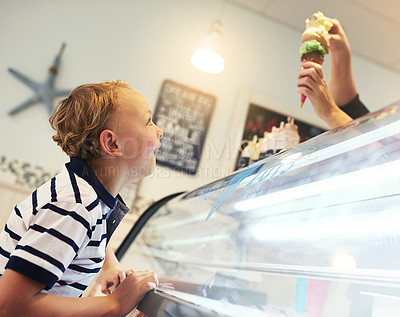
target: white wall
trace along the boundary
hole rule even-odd
[[[0,127],[1,131],[0,154],[38,164],[57,171],[67,159],[51,139],[52,131],[47,121],[48,115],[44,105],[35,105],[13,117],[8,116],[7,112],[30,96],[32,91],[6,71],[8,67],[13,67],[39,82],[44,81],[48,69],[64,40],[67,44],[55,84],[57,89],[71,89],[80,84],[113,79],[122,79],[127,81],[137,90],[146,96],[153,111],[163,79],[170,79],[214,95],[217,99],[200,166],[200,176],[187,176],[159,167],[154,175],[144,180],[140,188],[141,194],[156,199],[171,193],[196,187],[228,173],[227,162],[231,161],[236,150],[236,138],[232,137],[237,116],[243,106],[243,91],[250,100],[253,93],[277,102],[268,106],[279,111],[281,105],[293,115],[319,125],[324,125],[313,113],[309,104],[299,110],[299,97],[296,91],[296,78],[300,66],[298,49],[301,34],[297,31],[230,4],[226,4],[222,17],[225,45],[226,70],[218,75],[204,74],[193,68],[190,62],[191,53],[207,34],[213,20],[220,17],[221,2],[214,0],[71,0],[67,1],[49,0],[1,0],[0,5],[0,37],[1,41],[0,58]],[[362,98],[371,110],[376,110],[399,98],[397,88],[400,81],[400,75],[388,71],[354,55],[353,63],[357,84]],[[329,75],[329,60],[324,67]]]

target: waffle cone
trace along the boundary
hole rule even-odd
[[[301,55],[301,61],[312,61],[321,65],[322,65],[324,61],[324,57],[320,52],[316,51],[312,51]]]

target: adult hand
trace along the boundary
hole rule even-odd
[[[336,53],[346,53],[350,54],[351,49],[350,46],[348,39],[344,30],[340,23],[337,19],[330,19],[333,25],[329,31],[330,37],[330,48],[333,55]]]
[[[305,61],[301,63],[303,68],[299,71],[297,83],[297,89],[298,93],[303,94],[309,99],[317,116],[326,122],[330,128],[333,128],[344,124],[352,120],[349,116],[342,111],[336,104],[326,82],[322,66],[317,63],[309,61]]]

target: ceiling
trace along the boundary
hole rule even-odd
[[[394,0],[300,0],[227,0],[230,2],[296,29],[302,32],[305,27],[305,19],[315,12],[322,11],[326,16],[338,19],[341,23],[347,34],[353,53],[376,63],[397,73],[400,73],[400,0]]]

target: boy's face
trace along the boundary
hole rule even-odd
[[[120,91],[118,95],[118,104],[111,119],[111,128],[117,136],[118,145],[122,153],[121,160],[121,164],[123,168],[123,173],[127,173],[128,179],[135,179],[150,175],[153,171],[155,167],[156,159],[155,151],[161,146],[160,141],[163,131],[154,124],[152,120],[152,114],[147,101],[144,97],[134,90],[126,88]]]

